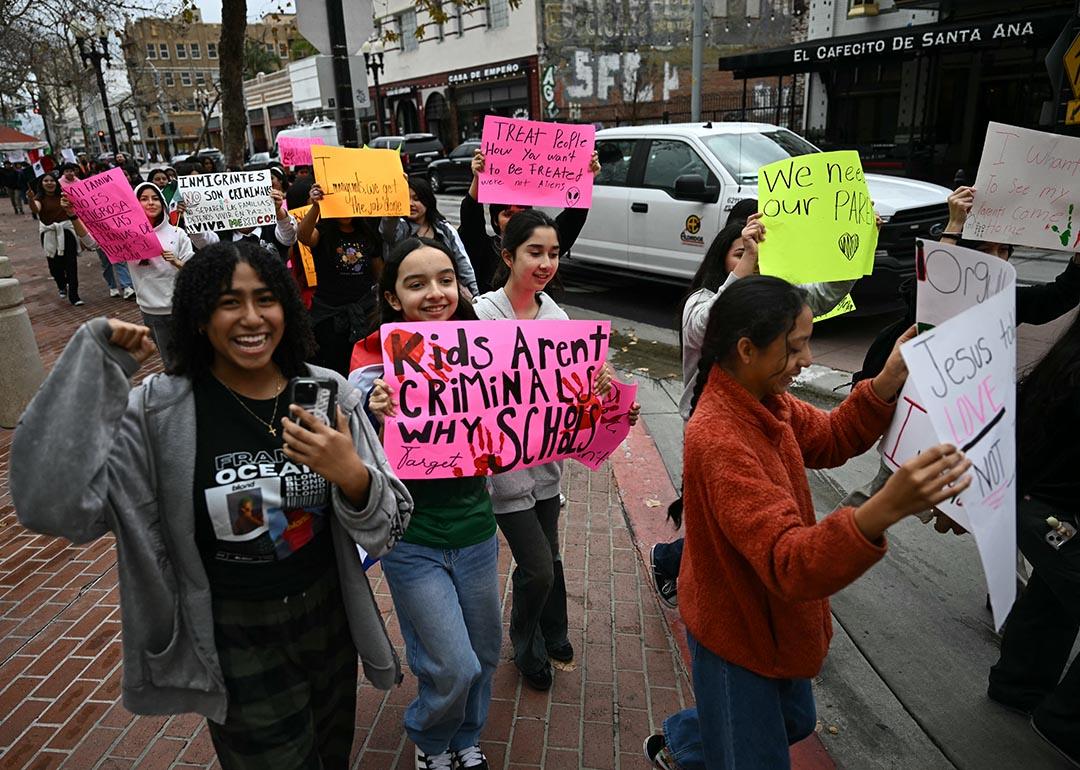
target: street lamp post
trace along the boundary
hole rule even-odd
[[[116,153],[118,149],[116,135],[108,100],[102,65],[103,60],[107,65],[110,61],[107,33],[103,25],[99,25],[97,31],[97,40],[91,37],[89,32],[83,29],[75,29],[75,38],[83,65],[88,66],[93,65],[108,129],[112,152]]]
[[[375,93],[375,109],[379,135],[385,135],[384,118],[381,102],[379,76],[384,70],[384,56],[382,40],[366,41],[361,48],[363,53],[367,70],[373,78]]]

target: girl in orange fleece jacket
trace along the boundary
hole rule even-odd
[[[646,739],[645,752],[658,768],[789,768],[788,746],[812,733],[816,719],[810,680],[820,670],[832,635],[828,596],[854,581],[886,553],[885,530],[896,522],[962,491],[970,482],[967,462],[954,446],[942,445],[921,454],[897,472],[880,492],[858,508],[842,508],[817,522],[805,468],[835,467],[870,449],[890,423],[894,399],[908,375],[898,348],[914,335],[914,327],[900,339],[883,371],[874,380],[860,384],[835,411],[823,412],[786,393],[792,381],[810,362],[812,319],[805,292],[776,277],[754,276],[736,281],[718,300],[710,314],[684,447],[684,507],[686,542],[679,587],[681,612],[688,630],[697,706],[668,718],[663,733]]]

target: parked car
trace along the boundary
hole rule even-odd
[[[620,127],[597,131],[596,147],[602,166],[594,184],[591,210],[567,264],[586,264],[686,282],[694,275],[707,249],[737,201],[756,196],[758,168],[768,163],[821,150],[795,133],[775,125],[755,123],[708,123]],[[947,189],[930,183],[882,175],[865,174],[876,211],[885,221],[876,250],[874,272],[857,283],[853,295],[857,307],[895,303],[900,282],[915,273],[914,242],[917,237],[931,237],[931,228],[948,222]]]
[[[275,136],[274,145],[271,152],[273,160],[280,158],[280,151],[278,147],[278,139],[283,137],[290,138],[321,138],[324,145],[339,146],[336,122],[322,120],[310,124],[295,126],[279,131]]]
[[[446,190],[453,186],[470,186],[472,179],[471,163],[474,152],[481,146],[480,140],[466,141],[450,152],[447,157],[434,160],[429,164],[427,172],[429,182],[434,192],[438,193]]]
[[[187,153],[181,153],[173,156],[169,161],[169,165],[175,168],[178,163],[188,162],[191,157],[191,155]]]
[[[243,167],[245,171],[263,170],[276,165],[280,165],[278,158],[273,156],[268,152],[261,152],[253,154]]]
[[[194,162],[201,165],[205,158],[209,158],[213,161],[215,171],[220,171],[224,170],[224,156],[220,149],[212,148],[204,148],[199,150],[188,158],[188,162]]]
[[[425,174],[430,163],[438,158],[444,157],[445,153],[442,143],[435,135],[426,133],[415,133],[402,136],[384,136],[373,139],[369,146],[379,149],[391,149],[398,150],[401,154],[401,160],[403,168],[408,175]]]

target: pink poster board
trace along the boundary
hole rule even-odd
[[[62,186],[63,191],[71,203],[75,213],[106,255],[111,263],[157,258],[162,254],[163,248],[154,230],[143,211],[122,169],[114,168],[107,172]]]
[[[482,321],[386,324],[382,326],[383,379],[392,386],[398,415],[386,421],[383,443],[394,473],[404,479],[443,478],[491,475],[572,457],[596,469],[620,443],[629,429],[628,412],[637,386],[617,385],[601,401],[590,385],[606,357],[610,334],[609,321]]]
[[[311,145],[324,145],[323,139],[319,137],[277,137],[281,163],[285,166],[289,167],[307,165],[312,165]]]
[[[487,115],[484,121],[481,148],[485,157],[485,168],[478,178],[478,201],[482,203],[498,203],[554,207],[589,208],[591,204],[593,177],[589,170],[595,143],[595,128],[590,125],[560,124],[516,119]]]

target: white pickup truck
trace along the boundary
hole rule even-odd
[[[591,209],[585,226],[566,263],[614,269],[622,274],[637,274],[687,281],[693,276],[711,242],[726,221],[729,210],[739,200],[756,196],[758,168],[778,160],[821,150],[788,129],[761,123],[709,123],[638,126],[598,130],[595,144],[603,168],[595,180]],[[934,184],[883,175],[865,175],[878,214],[885,220],[875,257],[874,273],[856,284],[855,301],[867,305],[894,302],[900,281],[914,273],[914,238],[931,236],[931,228],[947,223],[947,189]]]

